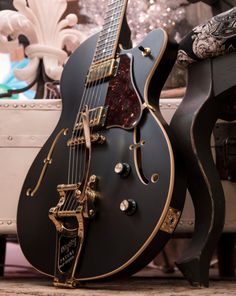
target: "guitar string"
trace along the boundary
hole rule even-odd
[[[97,82],[97,84],[101,82],[100,81],[96,81],[95,79],[95,83],[91,84],[90,82],[90,85],[87,87],[89,87],[87,93],[87,97],[88,97],[92,98],[94,95],[93,93],[92,95],[93,89],[93,87],[95,87]],[[82,169],[78,169],[78,168],[74,170],[75,172],[79,171],[82,172]],[[95,59],[97,55],[96,56],[97,52],[96,50],[95,53],[94,60],[92,61],[96,60],[95,61],[97,60]],[[106,55],[106,52],[102,53],[105,55]],[[101,60],[104,58],[102,55]],[[75,175],[75,178],[77,181],[78,177],[77,179]],[[103,33],[103,32],[104,31],[100,32]],[[76,160],[75,163],[77,163]]]
[[[108,70],[106,68],[98,73],[97,72],[97,77],[95,78],[95,82],[92,86],[88,86],[90,87],[89,101],[87,102],[86,102],[90,109],[98,106],[102,96],[103,83],[104,83],[106,75],[108,74]],[[111,53],[104,48],[102,51],[97,48],[96,47],[95,53],[94,60],[99,62],[105,60],[105,59],[110,57]],[[109,28],[111,28],[116,21],[116,19],[114,19],[115,13],[116,15],[116,3],[118,3],[122,0],[120,0],[113,2],[112,5],[115,5],[112,10],[111,8],[112,14],[108,18],[114,21],[110,24]],[[113,31],[108,29],[104,32],[103,28],[100,35],[98,41],[102,39],[100,38],[105,36],[105,40],[110,40],[110,36],[112,35]],[[77,166],[76,172],[80,172],[80,175],[83,174],[86,164],[87,163],[83,163],[84,157],[81,157],[82,161],[80,161],[80,169],[78,169],[78,160],[76,168]],[[98,115],[98,111],[91,115],[94,116],[90,119],[95,120]],[[94,127],[91,127],[91,134],[93,134]],[[99,78],[100,74],[102,78]],[[75,201],[74,205],[77,202]]]
[[[103,69],[101,74],[101,70],[97,72],[97,77],[95,77],[95,81],[94,85],[90,86],[89,102],[86,104],[92,109],[99,106],[98,101],[99,103],[99,98],[101,97],[103,86],[102,84],[105,80],[106,73],[106,69]],[[98,55],[101,55],[101,48],[99,51],[98,46],[98,45],[101,39],[101,36],[104,36],[104,30],[103,28],[100,34],[95,52],[94,59],[95,62],[96,60]],[[102,51],[102,55],[100,59],[102,61],[107,57],[107,53],[105,49],[105,47]],[[92,117],[89,119],[94,120],[97,118],[98,112],[95,111],[94,114],[91,114]],[[80,175],[83,174],[83,168],[78,169],[78,167],[77,166],[76,172],[80,172]],[[105,31],[106,39],[107,40],[108,39],[109,41],[109,31]],[[93,132],[93,125],[91,128],[91,135]],[[114,13],[114,8],[112,13],[111,17],[113,17]],[[100,78],[99,79],[100,73],[102,78]],[[78,180],[78,175],[76,175],[76,176]],[[82,163],[81,161],[81,165],[82,167]],[[80,180],[81,176],[79,176]]]
[[[81,122],[80,118],[82,117],[80,116],[78,116],[76,117],[80,119],[75,121],[77,122],[75,123],[77,123]],[[86,96],[83,95],[83,99],[81,101],[81,106],[82,104],[84,100],[85,102]],[[120,1],[116,1],[112,3],[111,4],[113,5],[119,2]],[[78,135],[78,133],[76,133],[76,135],[71,139],[75,139]],[[73,156],[72,160],[72,164],[74,165],[75,161],[73,161],[74,157]],[[75,148],[74,149],[72,146],[72,149],[70,149],[73,153]],[[73,183],[73,175],[72,176],[72,182],[70,183]],[[73,168],[73,165],[72,167],[72,172],[74,171]],[[80,111],[78,114],[79,115],[81,115]],[[104,54],[106,55],[106,51]],[[81,107],[80,105],[80,109],[81,111]],[[114,11],[114,6],[113,9]],[[88,96],[88,91],[87,94]],[[74,156],[74,152],[73,155]]]
[[[89,84],[88,87],[90,89],[85,88],[82,98],[79,110],[81,110],[82,103],[86,102],[86,105],[88,105],[89,109],[95,107],[90,104],[94,97],[94,104],[96,101],[96,97],[98,102],[101,100],[102,87],[97,87],[97,94],[94,93],[94,87],[99,84],[101,85],[102,81],[102,79],[97,79],[93,85]],[[79,170],[82,174],[83,169],[82,168],[83,165],[81,160],[81,162],[80,169],[78,169],[78,163],[80,159],[83,160],[84,158],[78,156],[83,154],[82,149],[81,149],[70,147],[70,150],[72,155],[71,159],[72,163],[72,167],[70,164],[70,167],[72,170],[71,178],[72,182],[71,182],[73,185],[78,178],[77,173]],[[83,132],[84,131],[80,130],[76,132],[76,133],[72,138],[72,140],[76,140],[75,139],[80,137]],[[75,125],[81,122],[81,112],[79,112],[77,116]],[[67,203],[67,207],[65,203],[65,207],[71,208],[71,203],[73,203],[74,198],[68,198],[72,201]],[[119,0],[114,2],[111,1],[110,5],[114,5],[120,2],[120,0]],[[106,57],[107,53],[106,51],[103,51],[103,55],[105,56],[99,59],[103,60],[103,58]],[[112,17],[114,16],[116,7],[113,7],[112,12]],[[106,77],[104,76],[108,73],[103,72],[102,76]],[[96,49],[94,59],[97,58]],[[100,35],[104,34],[104,30],[102,30]],[[110,36],[106,36],[106,40],[110,38]],[[95,114],[93,119],[95,119],[97,115],[98,114]],[[109,35],[109,28],[106,33],[107,34]],[[68,182],[70,182],[70,177],[68,177]],[[102,54],[98,50],[99,55]],[[110,33],[113,33],[112,29]],[[82,148],[85,145],[81,145]],[[78,150],[81,150],[80,154]],[[85,162],[84,167],[86,164]],[[72,173],[75,172],[75,174]],[[120,14],[119,17],[120,19]],[[77,153],[74,152],[76,151]]]
[[[77,178],[77,174],[78,170],[82,175],[82,170],[83,172],[86,165],[86,162],[83,162],[84,158],[83,156],[82,158],[83,150],[83,145],[81,145],[81,149],[75,148],[77,152],[76,155],[77,155],[76,160],[74,163],[76,163],[75,168],[75,180],[79,180],[78,176]],[[90,100],[91,101],[94,97],[96,101],[97,94],[96,96],[94,92],[94,87],[98,84],[102,85],[101,84],[101,81],[97,81],[96,77],[94,83],[89,83],[88,88],[86,91],[87,96],[86,97],[86,102],[90,109],[92,105],[91,104],[89,101]],[[76,201],[75,198],[70,200],[72,201],[68,204],[70,208],[72,204],[75,205],[78,203]],[[96,60],[98,52],[100,55],[100,51],[97,50],[97,47],[96,47],[94,56],[93,61]],[[103,29],[100,33],[99,39],[97,40],[100,40],[100,36],[104,33]],[[78,169],[78,163],[80,160],[80,169]],[[103,55],[106,56],[106,52],[103,52]],[[78,131],[75,136],[76,137],[78,137]],[[86,147],[84,150],[84,154],[86,151]],[[79,154],[79,149],[82,152],[80,153]],[[101,85],[100,88],[96,87],[98,88],[96,89],[101,89]],[[82,121],[79,118],[79,120],[78,122]],[[84,163],[84,167],[83,169],[83,165]],[[88,97],[89,99],[89,100],[87,99]],[[82,131],[79,132],[82,133]]]

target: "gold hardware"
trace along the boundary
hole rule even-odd
[[[156,173],[152,175],[151,178],[151,182],[153,183],[157,183],[159,179],[159,175],[160,174]]]
[[[89,127],[93,127],[97,126],[100,127],[104,126],[106,118],[108,107],[98,107],[96,108],[95,108],[88,110],[89,126]],[[79,130],[84,129],[82,116],[79,116],[80,119],[78,123],[76,123],[74,130]],[[80,113],[83,114],[83,112]]]
[[[54,278],[53,283],[54,286],[60,288],[75,288],[79,285],[79,281],[78,281],[74,279],[66,280],[66,281],[62,283],[61,281],[60,283],[58,278]]]
[[[81,183],[71,184],[60,184],[57,186],[57,190],[59,194],[60,198],[59,202],[62,203],[63,201],[63,204],[66,197],[66,192],[70,191],[74,191],[75,195],[75,198],[80,202],[81,202],[86,199],[87,200],[93,201],[94,203],[95,199],[99,197],[99,193],[96,191],[98,183],[98,179],[96,175],[91,175],[89,178],[85,191],[84,196],[82,196],[82,194]],[[61,211],[62,215],[70,216],[75,211]],[[59,207],[59,204],[56,206]]]
[[[84,133],[85,145],[88,151],[89,151],[89,155],[91,156],[91,137],[89,125],[89,110],[87,105],[86,104],[85,109],[81,114],[83,126]]]
[[[34,197],[40,186],[42,182],[44,176],[46,172],[48,165],[50,165],[52,162],[52,155],[56,145],[58,141],[61,136],[62,135],[66,136],[68,131],[68,128],[64,128],[57,134],[54,140],[47,156],[45,160],[44,158],[43,164],[44,163],[43,167],[38,180],[34,189],[28,188],[26,192],[26,195],[30,197]]]
[[[117,71],[119,61],[115,59],[111,59],[95,64],[91,65],[89,72],[87,76],[87,80],[86,82],[87,84],[98,80],[107,78],[115,76]]]
[[[147,57],[151,55],[151,49],[149,47],[145,47],[142,52],[142,55],[145,57]]]
[[[115,166],[114,171],[117,175],[118,174],[122,173],[123,169],[124,171],[124,167],[123,163],[117,163]]]
[[[54,285],[58,287],[75,288],[79,283],[79,281],[75,279],[75,274],[81,255],[81,253],[84,243],[87,219],[90,219],[94,217],[96,213],[94,205],[95,198],[99,195],[96,191],[98,180],[97,175],[91,175],[89,178],[85,188],[84,187],[84,183],[68,184],[61,184],[56,187],[60,197],[59,203],[54,207],[49,210],[49,219],[53,222],[58,234],[57,258],[57,262],[54,277]],[[74,197],[77,201],[75,209],[61,210],[67,196],[70,197]],[[65,219],[73,216],[77,221],[76,225],[67,223]],[[69,249],[68,244],[74,244],[76,247],[67,251],[66,256],[65,255],[63,250]],[[67,271],[63,270],[64,264],[71,264]],[[70,239],[69,243],[65,246],[65,238]],[[62,245],[61,244],[61,238],[63,238]],[[64,258],[69,256],[66,261]],[[70,194],[67,194],[68,190]]]
[[[137,126],[136,128],[135,126],[133,133],[133,141],[134,143],[129,146],[129,148],[132,152],[133,150],[134,161],[136,172],[138,176],[140,181],[145,185],[148,185],[149,181],[144,174],[142,166],[142,159],[141,148],[144,144],[145,146],[145,140],[140,140],[139,142],[140,136],[140,131]]]
[[[123,212],[127,211],[129,207],[129,203],[127,199],[123,200],[120,204],[120,210]]]
[[[163,223],[162,224],[160,228],[161,230],[170,234],[172,234],[179,220],[181,213],[182,212],[178,210],[171,207],[170,207],[167,212],[166,216]]]
[[[95,211],[92,209],[88,211],[90,212],[89,213],[90,217],[93,217],[95,215]]]
[[[65,228],[62,222],[57,218],[60,218],[60,212],[58,212],[58,207],[50,209],[49,213],[49,217],[55,225],[57,230],[61,233],[58,236],[58,242],[57,242],[60,247],[57,248],[57,262],[55,271],[54,276],[54,285],[58,287],[75,288],[79,283],[75,278],[75,274],[81,254],[82,249],[84,244],[85,234],[85,222],[83,214],[84,206],[80,205],[75,212],[74,210],[73,215],[77,220],[77,228],[73,229],[69,229]],[[74,240],[78,239],[76,248],[69,253],[71,261],[71,265],[68,271],[64,272],[60,263],[60,259],[62,247],[60,245],[61,241],[60,240],[61,237],[68,237]],[[67,279],[64,278],[66,272]],[[64,218],[64,212],[62,216]]]
[[[73,138],[69,140],[68,139],[67,146],[72,147],[76,147],[74,146],[85,144],[85,137],[83,136],[81,137],[79,137]],[[95,143],[102,144],[106,141],[106,137],[97,133],[93,134],[92,133],[90,139],[91,143]]]
[[[141,140],[140,142],[132,144],[129,146],[129,150],[131,150],[131,151],[141,147],[141,146],[145,145],[145,140]]]

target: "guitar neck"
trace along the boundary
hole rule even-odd
[[[102,29],[99,35],[92,64],[96,64],[115,57],[117,47],[120,34],[121,28],[125,14],[128,0],[108,0],[108,3],[105,15],[104,24]]]

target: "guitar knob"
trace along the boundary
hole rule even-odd
[[[120,204],[120,210],[128,215],[133,215],[136,211],[137,207],[137,203],[132,199],[124,199]]]
[[[115,165],[114,172],[117,174],[123,177],[127,177],[129,175],[131,168],[129,164],[125,163],[118,163]]]
[[[143,46],[139,46],[138,49],[143,53],[141,54],[145,57],[147,57],[151,55],[151,49],[147,47],[144,48]]]

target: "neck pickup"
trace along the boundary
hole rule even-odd
[[[110,59],[99,63],[93,64],[92,64],[90,68],[87,76],[86,85],[90,86],[89,85],[94,82],[103,82],[105,78],[106,79],[115,76],[117,72],[119,61],[119,59]]]

